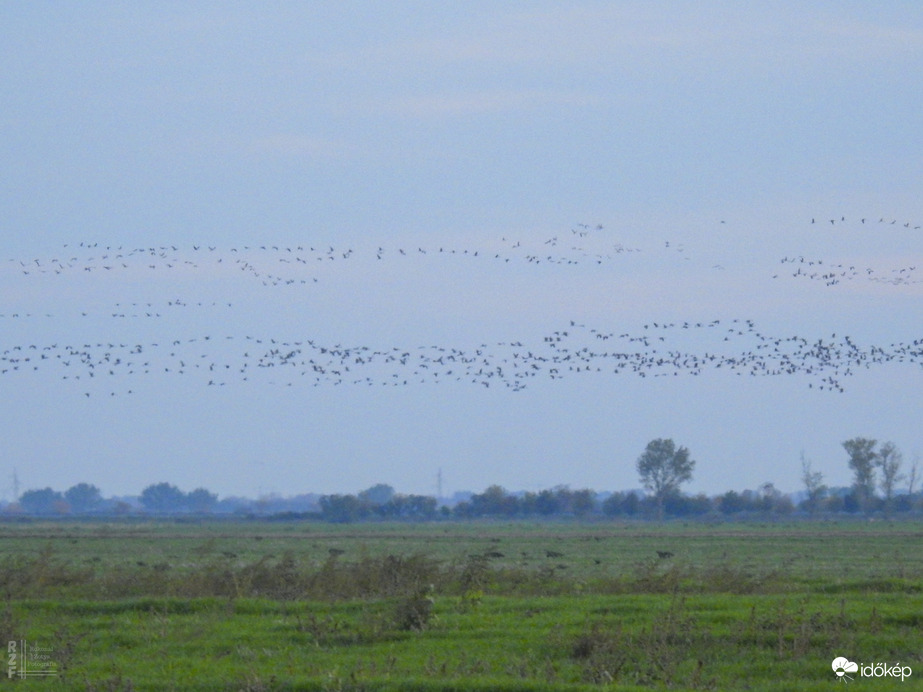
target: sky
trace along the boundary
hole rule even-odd
[[[475,2],[0,3],[0,499],[26,489],[93,483],[107,496],[137,494],[152,482],[207,488],[220,496],[355,492],[381,482],[411,494],[444,494],[498,484],[512,491],[568,486],[617,491],[641,486],[634,464],[650,439],[669,438],[689,449],[697,467],[686,492],[715,494],[772,483],[783,491],[799,490],[803,457],[832,487],[852,483],[842,442],[858,435],[896,443],[908,465],[922,454],[923,142],[919,135],[919,94],[923,92],[923,10],[913,2]]]

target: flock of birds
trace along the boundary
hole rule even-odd
[[[417,383],[472,382],[485,387],[497,386],[519,390],[536,378],[559,379],[583,373],[630,374],[642,377],[674,377],[722,370],[740,376],[773,376],[803,374],[811,378],[807,386],[843,392],[842,380],[858,370],[895,362],[923,365],[923,339],[881,347],[859,345],[847,336],[823,338],[812,341],[799,336],[781,337],[760,333],[751,321],[732,320],[729,326],[716,319],[710,323],[643,325],[645,333],[616,335],[573,323],[546,336],[540,344],[528,345],[521,342],[484,343],[468,348],[430,346],[378,348],[319,343],[315,340],[285,341],[251,336],[197,337],[165,343],[94,343],[15,346],[0,351],[0,375],[22,375],[55,368],[63,380],[88,383],[102,382],[114,397],[118,392],[103,383],[108,379],[139,378],[156,374],[193,375],[209,386],[220,386],[257,379],[288,387],[300,382],[314,386],[329,385],[405,386]],[[671,343],[676,330],[713,330],[722,336],[725,352],[684,350]],[[600,344],[595,348],[586,345],[589,337]]]
[[[714,370],[752,377],[806,375],[808,387],[843,392],[845,379],[858,370],[891,363],[923,365],[923,339],[880,346],[859,344],[846,335],[815,338],[767,334],[748,319],[650,323],[625,331],[607,331],[573,321],[544,335],[540,341],[502,341],[455,345],[420,345],[378,346],[325,343],[316,338],[284,339],[255,334],[228,333],[236,323],[233,300],[117,300],[101,316],[115,318],[160,318],[174,310],[206,309],[229,328],[223,334],[143,339],[58,340],[13,344],[0,342],[0,375],[7,380],[44,373],[76,385],[84,396],[131,394],[139,390],[144,377],[189,376],[212,388],[258,380],[282,386],[327,385],[400,386],[423,383],[460,382],[519,390],[539,378],[552,380],[590,374],[660,377],[697,376]],[[602,226],[581,225],[527,247],[524,243],[503,238],[492,248],[412,247],[354,249],[312,245],[248,245],[222,250],[215,246],[123,248],[82,242],[51,257],[7,260],[15,275],[32,280],[42,277],[130,274],[173,271],[178,279],[207,270],[210,277],[221,271],[259,281],[262,286],[308,286],[322,290],[327,268],[363,255],[368,263],[449,256],[508,264],[601,265],[643,250],[613,242],[602,233]],[[786,255],[781,261],[796,279],[815,279],[831,287],[842,281],[864,279],[895,284],[920,283],[915,265],[884,270]],[[56,312],[0,308],[0,319],[56,318]],[[688,258],[685,246],[665,241],[656,249]],[[81,309],[80,318],[99,314]],[[830,220],[831,225],[846,223],[843,218]],[[920,229],[908,222],[902,227]]]

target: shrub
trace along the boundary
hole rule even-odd
[[[431,620],[434,603],[433,593],[434,589],[433,584],[421,589],[407,597],[400,600],[397,605],[394,612],[394,624],[396,628],[403,631],[414,630],[418,631],[425,629]]]

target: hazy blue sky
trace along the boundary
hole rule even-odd
[[[420,2],[108,3],[0,2],[0,274],[0,496],[10,497],[14,468],[23,488],[95,483],[106,495],[134,493],[160,480],[230,494],[353,492],[383,481],[403,492],[434,493],[440,467],[445,493],[498,483],[512,490],[568,485],[602,490],[638,487],[634,463],[650,439],[670,436],[699,462],[690,491],[719,492],[773,482],[784,491],[798,489],[802,450],[831,486],[851,483],[841,441],[859,435],[894,441],[909,460],[923,451],[920,360],[911,342],[923,338],[923,119],[923,10],[916,2],[835,2],[785,3],[693,2]],[[830,391],[823,366],[764,377],[774,339],[805,357],[794,337],[837,344],[836,381],[846,392]],[[640,376],[613,353],[687,359],[677,374],[661,363]],[[841,356],[850,343],[874,359],[878,347],[895,357],[890,362],[850,364]],[[688,357],[721,356],[694,375]],[[582,348],[592,372],[572,372]]]

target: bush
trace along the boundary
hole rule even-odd
[[[421,589],[407,597],[400,600],[395,608],[394,617],[394,623],[396,628],[403,631],[413,630],[418,631],[424,630],[431,620],[434,603],[433,593],[434,589],[433,584]]]

